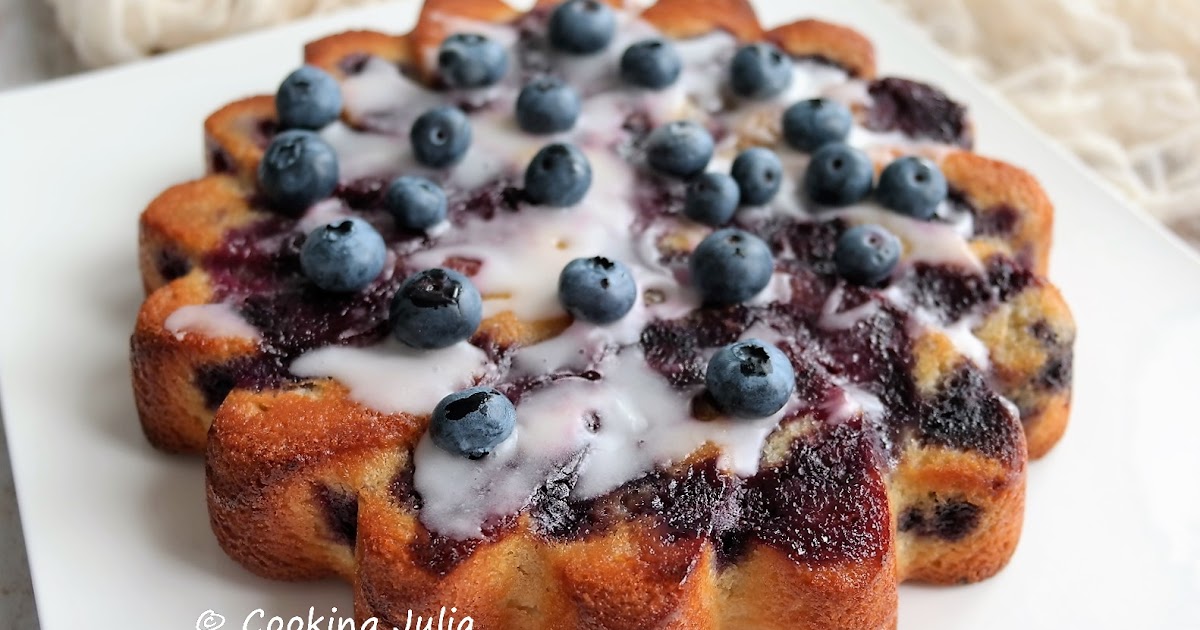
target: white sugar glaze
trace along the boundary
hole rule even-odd
[[[312,205],[300,218],[296,224],[295,231],[305,234],[312,232],[316,228],[321,227],[336,220],[354,216],[351,210],[341,199],[334,198]]]
[[[260,339],[260,332],[229,304],[223,303],[214,303],[183,306],[171,313],[164,322],[164,328],[178,339],[182,339],[189,334],[193,334],[213,338],[242,338],[256,341]]]
[[[398,342],[390,340],[384,344],[367,348],[332,346],[307,352],[291,364],[292,373],[301,377],[331,377],[343,383],[350,384],[352,397],[363,404],[384,413],[428,414],[445,395],[475,384],[490,372],[484,352],[464,341],[444,349],[421,351],[408,348]]]
[[[705,443],[717,444],[723,454],[719,463],[736,474],[749,476],[757,470],[763,442],[792,407],[791,403],[771,417],[753,420],[717,419],[699,422],[690,416],[691,397],[699,391],[678,391],[648,365],[637,347],[628,347],[618,353],[610,353],[593,366],[604,377],[596,382],[578,378],[563,379],[532,393],[519,403],[516,432],[491,456],[474,462],[434,447],[426,435],[416,449],[414,486],[423,498],[422,521],[453,537],[477,537],[487,516],[512,512],[523,506],[554,469],[576,458],[578,479],[571,496],[582,499],[600,496],[660,466],[679,461]],[[556,338],[545,343],[559,346],[558,352],[569,348]],[[594,417],[594,429],[588,425]]]
[[[640,113],[651,126],[679,118],[718,119],[729,132],[718,143],[709,170],[728,170],[741,138],[773,143],[772,128],[783,108],[799,99],[827,96],[854,105],[869,105],[866,85],[838,68],[812,61],[796,61],[792,84],[783,96],[763,102],[743,102],[729,94],[722,79],[737,42],[723,31],[676,43],[685,65],[681,80],[658,93],[622,86],[616,71],[619,55],[630,42],[655,35],[652,27],[623,12],[616,42],[600,54],[584,57],[552,56],[547,63],[585,96],[581,117],[573,130],[551,136],[528,135],[516,127],[512,114],[520,80],[515,52],[510,53],[510,72],[499,85],[471,93],[435,92],[408,78],[389,62],[373,58],[343,84],[347,116],[359,129],[338,122],[321,132],[339,154],[342,181],[420,173],[442,183],[452,202],[496,181],[518,184],[526,163],[540,147],[553,141],[571,141],[585,152],[593,169],[593,186],[574,208],[550,209],[519,203],[515,212],[499,211],[493,219],[476,217],[432,231],[433,244],[408,258],[413,267],[439,266],[452,256],[479,261],[473,281],[485,297],[485,316],[510,311],[525,322],[563,317],[557,298],[558,272],[573,257],[601,255],[622,261],[631,268],[643,297],[625,318],[607,327],[575,322],[554,338],[516,350],[504,369],[490,363],[482,351],[466,343],[424,354],[390,342],[371,348],[330,347],[307,352],[290,367],[298,377],[332,377],[346,386],[355,400],[384,413],[428,414],[442,396],[466,386],[514,378],[598,371],[601,379],[561,378],[531,391],[518,401],[516,431],[488,457],[474,461],[445,452],[423,437],[414,451],[414,485],[424,500],[420,520],[433,532],[456,538],[479,537],[487,520],[519,511],[553,471],[569,464],[578,474],[574,498],[599,496],[658,467],[678,462],[706,442],[721,447],[721,466],[741,476],[755,474],[766,437],[798,406],[794,399],[773,417],[751,421],[722,418],[701,422],[690,415],[696,388],[676,388],[649,366],[637,342],[648,323],[683,316],[700,305],[683,272],[661,260],[660,239],[669,234],[673,246],[687,251],[712,230],[670,213],[647,218],[637,208],[638,148],[619,144],[617,131],[631,113]],[[972,230],[970,214],[947,204],[939,210],[940,222],[920,222],[897,215],[869,202],[840,210],[816,208],[804,198],[799,186],[808,156],[781,147],[786,173],[780,193],[766,207],[741,209],[737,221],[749,227],[781,216],[803,219],[838,217],[853,223],[876,222],[895,232],[905,244],[904,265],[923,260],[981,271],[982,266],[965,242]],[[473,143],[461,164],[439,172],[414,163],[406,134],[415,117],[448,99],[472,104]],[[893,289],[882,298],[914,313],[909,325],[944,332],[965,356],[985,368],[988,349],[970,332],[974,319],[943,323]],[[825,410],[831,423],[886,415],[882,401],[863,387],[844,379]],[[855,126],[848,141],[877,158],[899,152],[932,153],[945,148],[895,132],[879,133]],[[817,325],[841,332],[878,313],[880,300],[846,309],[839,288],[828,298]],[[224,307],[177,313],[184,330],[220,330],[233,324],[234,310]],[[480,32],[510,47],[517,43],[515,28],[451,19],[451,31]],[[792,277],[780,271],[750,305],[764,305],[793,299]],[[351,211],[333,200],[311,208],[300,224],[308,229]],[[760,322],[742,335],[780,343],[781,334]]]
[[[974,329],[979,323],[979,314],[969,314],[956,321],[947,322],[926,308],[914,302],[911,297],[896,287],[890,287],[880,293],[883,298],[897,307],[910,313],[910,323],[918,332],[930,330],[944,334],[959,353],[979,367],[985,369],[990,366],[990,354],[988,348],[974,333]]]

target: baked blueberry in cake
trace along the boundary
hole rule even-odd
[[[1047,453],[1063,434],[1070,402],[1074,322],[1046,275],[1053,209],[1037,182],[1021,169],[975,155],[967,111],[935,87],[876,75],[871,43],[848,28],[809,19],[765,30],[742,0],[663,0],[644,11],[585,0],[544,3],[524,14],[496,1],[428,0],[413,31],[403,37],[362,30],[315,41],[275,94],[232,103],[206,121],[209,174],[165,191],[140,218],[140,265],[147,293],[132,340],[133,388],[148,440],[164,450],[205,453],[211,525],[226,553],[258,575],[293,580],[338,575],[354,585],[357,616],[399,625],[407,612],[454,606],[482,628],[887,628],[895,625],[899,582],[958,583],[986,578],[1004,567],[1019,540],[1028,460]]]

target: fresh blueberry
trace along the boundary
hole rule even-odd
[[[438,106],[423,113],[414,122],[411,129],[410,136],[414,156],[420,163],[433,168],[447,167],[460,161],[465,154],[471,142],[472,134],[470,122],[466,115],[458,108],[451,106]]]
[[[323,290],[334,292],[356,292],[368,286],[382,272],[387,256],[386,244],[379,233],[368,223],[357,217],[336,220],[315,229],[306,236],[300,251],[300,261],[303,272],[311,281]]]
[[[768,245],[755,235],[737,229],[727,228],[715,232],[704,239],[692,252],[689,263],[692,284],[708,304],[727,304],[743,302],[753,297],[766,287],[770,280],[774,267],[774,260]]]
[[[848,229],[839,238],[836,244],[834,259],[838,273],[851,283],[863,285],[878,285],[889,277],[899,261],[901,250],[901,242],[891,233],[878,225],[859,225]]]
[[[622,55],[620,62],[620,72],[624,80],[632,85],[656,90],[664,88],[674,83],[678,78],[682,70],[682,60],[674,46],[665,40],[657,38],[640,41],[629,46]]]
[[[258,181],[261,192],[272,206],[286,212],[297,212],[305,209],[314,203],[330,196],[337,187],[339,175],[337,155],[332,147],[316,133],[304,130],[289,130],[276,135],[263,155],[258,168]]]
[[[511,401],[500,392],[490,387],[478,386],[452,393],[441,400],[431,414],[429,428],[430,436],[434,444],[448,452],[472,459],[479,459],[486,456],[513,433],[516,420],[516,411]]]
[[[598,52],[607,46],[613,38],[616,30],[616,19],[613,10],[603,2],[596,0],[568,0],[555,8],[550,17],[548,27],[548,39],[555,48],[570,53],[584,55]]]
[[[468,89],[485,87],[495,84],[504,76],[508,67],[508,53],[496,42],[484,36],[473,33],[457,33],[446,38],[441,45],[437,59],[440,76],[449,87]]]
[[[282,129],[300,129],[319,130],[336,120],[341,112],[343,101],[339,85],[333,77],[319,68],[306,64],[292,73],[283,82],[276,93],[275,102],[279,123]]]
[[[565,266],[559,277],[558,292],[560,303],[573,317],[598,324],[607,324],[619,320],[632,308],[637,296],[637,287],[630,270],[621,262],[598,256],[591,258],[577,258]]]
[[[732,219],[740,200],[739,186],[732,177],[722,173],[708,172],[702,174],[691,181],[687,189],[683,211],[686,216],[698,222],[714,226],[724,225]]]
[[[411,230],[425,230],[445,220],[447,213],[447,197],[442,188],[426,178],[417,176],[400,176],[389,185],[384,197],[384,206],[394,217],[399,227]]]
[[[518,125],[528,133],[545,134],[566,131],[573,127],[580,113],[581,103],[577,91],[556,77],[543,76],[534,79],[525,85],[520,92],[516,101],[515,112]]]
[[[656,170],[668,175],[685,178],[698,174],[705,169],[713,154],[714,148],[713,138],[705,128],[692,121],[681,120],[668,123],[657,128],[650,133],[646,141],[646,155],[648,164]]]
[[[735,53],[730,68],[730,86],[734,93],[741,97],[755,99],[766,99],[778,95],[788,88],[792,81],[792,60],[774,45],[767,43],[757,43],[744,46]]]
[[[776,346],[757,339],[749,339],[726,346],[717,351],[709,361],[706,372],[706,386],[713,399],[722,410],[734,416],[748,419],[769,417],[779,411],[787,402],[795,387],[795,371],[788,357]]]
[[[390,314],[394,337],[408,346],[423,349],[444,348],[467,339],[476,331],[482,319],[482,297],[468,278],[453,270],[434,268],[416,273],[403,282],[392,301]]]
[[[838,142],[825,145],[814,153],[805,175],[804,185],[809,198],[817,204],[829,206],[846,206],[860,201],[870,193],[874,174],[873,165],[870,159],[865,153],[846,144]]]
[[[932,161],[914,156],[898,158],[887,166],[881,173],[876,193],[876,197],[881,204],[897,212],[916,218],[926,220],[931,218],[936,212],[938,206],[948,196],[948,184],[940,169]]]
[[[739,154],[732,163],[731,174],[739,187],[741,203],[749,205],[761,205],[770,201],[779,191],[783,177],[783,166],[778,156],[771,150],[760,147],[752,147]]]
[[[797,102],[786,109],[782,117],[783,135],[787,143],[797,150],[812,153],[824,145],[834,142],[844,142],[849,135],[853,123],[851,111],[844,104],[830,99],[819,98]]]
[[[592,180],[592,170],[586,157],[575,145],[560,143],[544,146],[532,159],[525,172],[524,184],[526,197],[536,204],[557,207],[571,206],[579,202],[588,191]]]

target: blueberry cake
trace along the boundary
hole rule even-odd
[[[163,192],[140,217],[140,265],[147,293],[132,341],[133,380],[140,420],[151,443],[168,451],[205,453],[211,525],[226,553],[257,574],[288,581],[338,575],[354,585],[357,616],[401,626],[406,614],[453,606],[481,628],[893,628],[899,582],[961,583],[989,577],[1009,561],[1021,529],[1027,462],[1050,450],[1064,432],[1070,401],[1074,325],[1067,307],[1046,276],[1053,209],[1037,182],[1021,169],[974,155],[966,109],[933,86],[877,75],[871,43],[850,29],[810,19],[764,30],[745,0],[664,0],[644,10],[573,0],[519,12],[495,0],[428,0],[413,31],[403,37],[362,30],[315,41],[275,94],[232,103],[206,121],[208,175]]]

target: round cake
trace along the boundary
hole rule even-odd
[[[141,215],[140,265],[148,296],[138,317],[131,350],[137,411],[150,442],[168,451],[205,453],[210,517],[221,547],[252,571],[277,580],[343,576],[354,585],[357,617],[402,627],[409,610],[428,615],[450,606],[482,628],[889,628],[896,623],[897,585],[905,579],[952,584],[989,577],[1006,564],[1020,536],[1027,462],[1048,452],[1066,429],[1075,325],[1058,291],[1046,280],[1053,209],[1033,176],[974,154],[967,110],[932,85],[877,75],[870,41],[848,28],[810,19],[764,30],[744,0],[664,0],[645,10],[581,0],[540,4],[524,14],[496,1],[428,0],[413,31],[403,37],[359,30],[316,41],[274,95],[239,100],[206,121],[208,176],[167,190]]]

